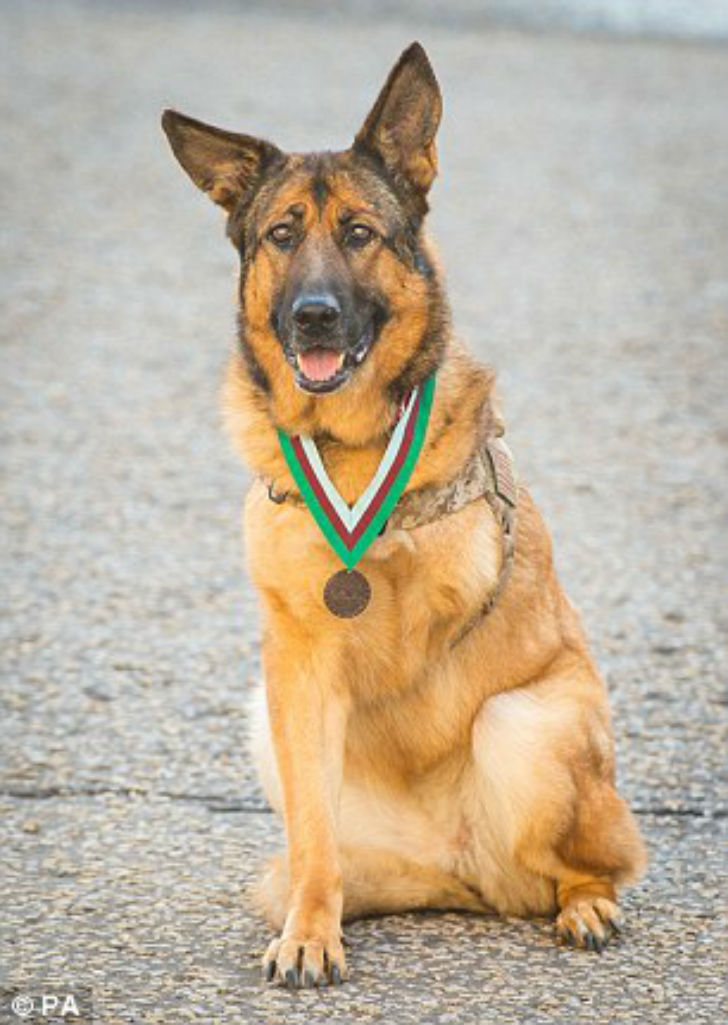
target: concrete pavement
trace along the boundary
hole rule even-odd
[[[24,988],[91,986],[99,1022],[352,1023],[712,1023],[725,1018],[726,639],[728,380],[728,52],[695,44],[537,36],[390,20],[382,25],[247,13],[231,5],[80,5],[48,2],[3,6],[2,324],[4,672],[0,721],[3,907],[0,955],[3,984]],[[262,987],[257,969],[269,932],[252,914],[245,892],[261,858],[282,839],[253,778],[244,747],[246,690],[259,671],[255,600],[241,569],[239,509],[247,478],[220,433],[217,387],[233,333],[234,254],[224,240],[220,215],[186,181],[168,152],[157,121],[166,104],[230,128],[268,135],[288,149],[347,145],[399,51],[416,36],[427,46],[444,90],[446,109],[433,214],[460,333],[499,370],[511,446],[553,529],[560,572],[584,616],[611,690],[621,779],[651,846],[650,874],[624,901],[629,923],[620,943],[600,957],[555,948],[550,923],[448,915],[409,915],[349,927],[352,980],[340,991],[292,994]]]

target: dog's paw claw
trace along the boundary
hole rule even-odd
[[[271,983],[275,982],[290,989],[304,988],[309,989],[329,983],[333,985],[340,985],[347,975],[345,959],[340,943],[334,942],[327,944],[318,939],[300,939],[293,937],[281,937],[270,944],[263,961],[264,980]]]
[[[562,943],[588,950],[601,954],[612,937],[620,932],[622,921],[621,914],[617,905],[603,897],[585,897],[568,904],[561,912],[556,921],[557,936]]]

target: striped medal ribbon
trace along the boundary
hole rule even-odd
[[[324,602],[333,614],[342,618],[351,618],[361,613],[369,603],[371,590],[368,580],[355,567],[381,531],[410,479],[415,467],[424,441],[434,395],[435,379],[433,374],[422,386],[415,387],[407,398],[375,475],[364,492],[351,507],[343,500],[327,473],[314,440],[307,436],[290,436],[279,429],[278,434],[284,457],[305,503],[325,538],[346,567],[330,577],[324,589]]]

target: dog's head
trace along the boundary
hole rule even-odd
[[[444,303],[421,230],[428,192],[437,171],[435,137],[442,110],[438,85],[424,50],[416,42],[401,55],[351,148],[341,153],[286,154],[268,141],[220,130],[170,110],[165,112],[162,123],[177,158],[192,180],[228,213],[228,235],[241,255],[241,344],[251,378],[259,388],[269,392],[292,383],[315,397],[331,394],[350,382],[375,379],[383,386],[400,393],[434,369],[440,357]]]

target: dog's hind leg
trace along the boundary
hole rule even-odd
[[[339,850],[343,881],[343,918],[347,920],[376,915],[393,914],[420,909],[484,912],[490,911],[479,892],[452,875],[433,866],[418,863],[392,852],[373,847],[344,846]],[[286,914],[289,884],[286,854],[279,854],[269,861],[257,889],[257,902],[273,926],[280,929]]]
[[[597,679],[587,666],[578,664],[528,687],[497,695],[484,703],[473,729],[473,747],[480,784],[480,800],[490,825],[490,835],[499,837],[501,863],[512,865],[507,878],[498,880],[502,891],[508,886],[509,894],[501,910],[522,912],[534,898],[538,880],[551,882],[558,938],[584,948],[600,950],[619,927],[621,916],[615,899],[618,886],[636,879],[645,866],[644,846],[631,813],[614,788],[614,771],[611,740]],[[480,883],[487,898],[490,894],[487,876]]]

